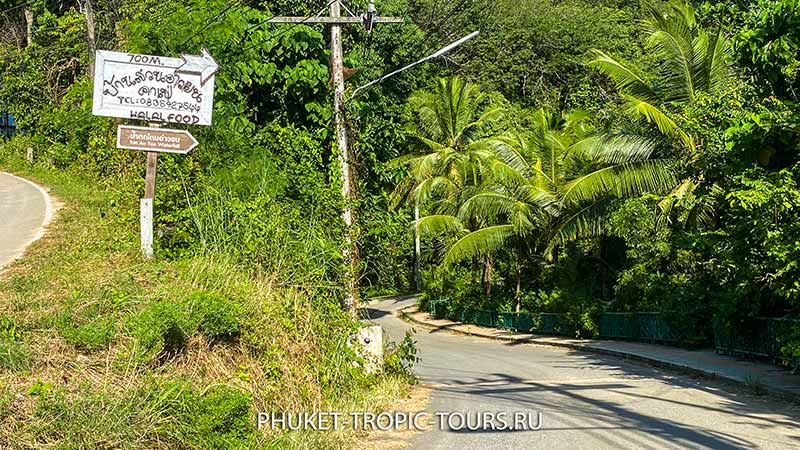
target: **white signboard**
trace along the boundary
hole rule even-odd
[[[93,115],[133,119],[154,122],[196,125],[211,125],[213,108],[214,74],[219,67],[205,48],[200,56],[184,55],[180,58],[135,54],[98,50],[96,54],[93,106]]]

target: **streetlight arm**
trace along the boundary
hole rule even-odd
[[[478,35],[480,31],[476,31],[442,48],[434,53],[427,56],[415,62],[396,70],[366,84],[357,88],[351,96],[351,100],[355,97],[357,93],[383,81],[391,77],[432,59],[442,56],[453,49],[459,46]]]

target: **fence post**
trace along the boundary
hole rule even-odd
[[[33,149],[32,147],[28,147],[26,151],[26,158],[29,163],[33,163],[34,161],[34,154]]]

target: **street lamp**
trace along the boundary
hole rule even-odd
[[[451,50],[476,37],[480,31],[476,31],[464,37],[419,60],[383,76],[355,89],[352,94],[350,100],[351,100],[360,92],[389,78],[413,67],[435,58],[442,56]],[[415,286],[418,292],[421,290],[421,270],[420,266],[421,252],[421,244],[418,226],[415,226]],[[414,213],[415,223],[419,223],[419,203],[418,198],[415,198],[414,205]]]
[[[392,72],[355,89],[351,96],[351,100],[361,91],[366,89],[402,72],[432,59],[442,56],[451,50],[459,46],[478,35],[480,31],[476,31],[456,41],[425,57],[417,61]]]

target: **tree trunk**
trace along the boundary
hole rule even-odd
[[[421,292],[422,288],[421,269],[421,240],[418,226],[416,226],[420,218],[418,199],[415,199],[414,209],[415,227],[415,253],[414,264],[415,284],[416,292]]]
[[[83,5],[87,28],[87,38],[89,58],[89,63],[87,69],[87,74],[91,80],[94,78],[94,65],[96,49],[96,38],[95,23],[93,5],[93,0],[84,0]]]
[[[27,45],[32,45],[32,34],[34,22],[34,15],[32,10],[27,6],[24,11],[24,14],[26,22],[26,39]]]
[[[516,278],[515,301],[515,312],[519,313],[521,309],[521,280],[522,262],[520,257],[518,255],[517,261]]]
[[[487,255],[486,259],[484,263],[484,268],[482,280],[484,291],[485,296],[488,297],[491,295],[492,289],[493,262],[491,255]]]

